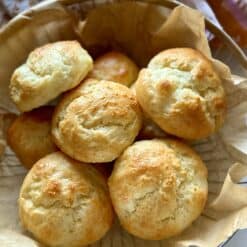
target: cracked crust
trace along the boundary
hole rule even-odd
[[[96,163],[109,162],[117,158],[125,148],[129,146],[134,140],[138,133],[141,127],[141,112],[137,101],[135,97],[127,87],[120,84],[108,81],[100,81],[92,79],[88,79],[78,87],[65,95],[57,107],[53,116],[52,127],[52,133],[54,141],[59,147],[64,152],[75,159],[85,162]]]
[[[199,139],[204,138],[215,132],[223,123],[226,110],[226,102],[224,90],[220,79],[214,70],[209,60],[197,51],[189,48],[177,48],[164,51],[155,56],[150,62],[147,68],[142,70],[139,75],[136,85],[136,92],[139,103],[147,114],[165,131],[171,134],[187,139]]]
[[[59,95],[63,92],[68,90],[78,85],[86,76],[93,66],[93,62],[87,51],[83,49],[77,41],[62,41],[45,45],[32,51],[27,59],[26,63],[17,68],[13,73],[10,84],[10,96],[20,111],[29,111],[45,104]]]
[[[8,143],[11,148],[15,153],[23,165],[27,168],[31,168],[33,164],[41,158],[50,153],[57,151],[56,147],[52,140],[51,133],[51,121],[54,107],[50,106],[45,106],[29,112],[21,114],[20,116],[16,118],[9,128],[7,134],[7,139]]]
[[[138,68],[136,64],[129,58],[125,55],[119,52],[113,51],[114,52],[109,52],[101,56],[95,60],[93,69],[90,73],[88,77],[93,78],[100,80],[105,80],[117,82],[126,86],[130,86],[137,78],[138,74]]]
[[[130,233],[143,239],[158,240],[171,237],[180,233],[192,223],[201,213],[204,207],[207,197],[207,171],[205,166],[200,158],[191,148],[179,141],[171,139],[155,139],[136,142],[125,150],[115,163],[113,172],[108,182],[113,205],[123,227]]]
[[[75,161],[60,152],[56,152],[47,156],[36,163],[26,177],[21,189],[19,199],[19,213],[22,225],[30,232],[41,242],[49,246],[69,247],[80,247],[94,242],[103,237],[112,225],[113,217],[113,213],[106,183],[104,178],[96,169],[89,165]]]

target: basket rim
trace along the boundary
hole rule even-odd
[[[0,36],[7,33],[16,27],[21,21],[25,21],[25,19],[29,19],[29,16],[31,16],[37,11],[39,11],[53,5],[60,7],[78,3],[94,1],[95,0],[46,0],[33,6],[21,12],[0,28]],[[241,65],[247,70],[247,56],[236,42],[222,29],[218,27],[202,13],[205,20],[205,24],[206,28],[223,41],[227,47],[229,47],[238,59]],[[159,5],[165,7],[172,9],[178,6],[186,6],[186,5],[176,0],[109,0],[111,1],[105,0],[105,4],[119,3],[126,2],[135,2],[151,4]]]

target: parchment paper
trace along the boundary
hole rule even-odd
[[[74,39],[76,36],[73,30],[75,30],[81,43],[95,56],[109,49],[115,49],[122,50],[135,60],[140,67],[145,66],[150,58],[159,51],[171,47],[191,47],[201,51],[210,58],[223,81],[227,93],[228,107],[226,121],[222,129],[215,135],[203,140],[193,143],[194,148],[198,151],[207,166],[209,173],[209,193],[207,205],[201,217],[194,222],[184,233],[174,239],[159,241],[145,241],[131,236],[120,227],[117,220],[109,233],[101,240],[92,246],[109,246],[118,247],[122,246],[133,247],[157,246],[172,247],[195,246],[209,247],[218,245],[224,241],[234,232],[238,229],[247,228],[247,189],[238,184],[239,180],[247,175],[247,91],[247,80],[241,77],[230,74],[230,70],[220,62],[211,58],[211,54],[205,34],[204,17],[198,12],[187,7],[178,7],[169,15],[170,11],[162,7],[156,7],[152,5],[140,4],[134,2],[128,3],[102,4],[96,10],[92,10],[88,15],[86,21],[78,20],[78,16],[83,15],[90,9],[95,7],[95,4],[81,4],[78,9],[76,17],[71,17],[71,8],[68,13],[62,4],[55,1],[50,1],[40,7],[36,7],[30,12],[18,17],[7,30],[0,31],[0,103],[2,114],[16,111],[8,96],[8,89],[9,79],[15,67],[23,62],[32,49],[42,44],[62,39]],[[2,155],[0,163],[0,229],[8,229],[25,234],[19,225],[17,213],[17,201],[19,189],[26,171],[20,164],[5,142],[4,138],[6,129],[2,127],[0,135],[2,146]],[[0,126],[5,126],[5,121],[3,116],[0,120]]]

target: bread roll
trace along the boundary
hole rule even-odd
[[[81,163],[71,159],[61,152],[56,152],[45,157],[38,161],[32,168],[27,175],[21,188],[19,199],[19,214],[21,222],[24,228],[31,232],[35,238],[45,245],[52,247],[79,247],[90,244],[102,238],[112,225],[113,218],[113,214],[107,186],[104,177],[94,168],[88,164]]]
[[[58,147],[65,153],[77,160],[90,163],[100,163],[109,162],[117,158],[122,152],[126,148],[133,142],[141,127],[141,112],[135,96],[130,89],[123,85],[108,81],[100,81],[93,79],[88,79],[75,89],[66,94],[56,108],[53,118],[52,125],[52,132],[53,138]]]
[[[8,130],[8,134],[7,139],[9,145],[21,162],[26,168],[31,168],[34,163],[44,156],[57,150],[57,149],[51,138],[51,123],[54,107],[50,106],[46,106],[21,114],[12,124]]]
[[[136,142],[125,150],[115,163],[113,171],[109,181],[110,194],[114,208],[122,226],[130,233],[141,238],[151,240],[159,240],[171,237],[179,234],[191,224],[201,213],[204,207],[207,197],[207,170],[201,159],[191,148],[179,141],[171,139],[154,139]]]
[[[90,78],[94,78],[100,80],[105,80],[117,82],[126,86],[130,86],[137,78],[138,74],[138,68],[137,66],[132,60],[122,53],[114,51],[113,52],[109,52],[101,56],[95,60],[93,69],[89,75]]]
[[[167,137],[167,133],[164,132],[149,116],[144,112],[142,112],[143,121],[142,122],[142,127],[137,137],[138,140],[148,139],[161,138]],[[132,92],[136,95],[136,88],[135,90],[136,83],[133,83],[130,88]]]
[[[78,85],[86,76],[93,66],[93,62],[87,51],[83,49],[77,41],[61,41],[42,46],[34,50],[28,57],[26,62],[15,70],[12,76],[10,84],[10,96],[20,111],[29,111],[40,106],[44,105],[51,100],[55,98],[63,92],[68,90]]]
[[[226,110],[226,102],[224,90],[220,79],[209,60],[198,51],[188,48],[177,48],[163,51],[154,57],[148,65],[148,68],[142,70],[139,75],[136,85],[136,92],[138,100],[144,111],[166,132],[179,137],[187,139],[198,139],[205,138],[216,131],[223,123]]]

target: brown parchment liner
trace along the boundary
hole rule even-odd
[[[247,175],[247,80],[239,76],[232,76],[227,66],[216,60],[212,59],[206,36],[203,16],[199,12],[182,6],[178,7],[171,12],[163,7],[132,2],[102,5],[95,10],[90,11],[85,22],[73,17],[59,1],[48,1],[26,13],[19,16],[0,32],[0,158],[0,246],[16,246],[20,247],[39,246],[20,227],[17,211],[17,200],[20,187],[26,172],[13,153],[6,144],[5,137],[7,127],[15,116],[9,112],[17,112],[9,98],[8,89],[9,79],[14,69],[24,61],[31,50],[40,45],[58,40],[79,39],[85,48],[89,50],[92,55],[97,55],[108,49],[115,49],[122,50],[135,60],[140,67],[145,66],[151,57],[159,51],[172,47],[191,47],[199,50],[211,59],[223,82],[227,93],[228,109],[226,120],[222,129],[215,135],[203,140],[193,143],[194,148],[198,151],[205,162],[209,172],[209,195],[207,205],[201,217],[194,222],[191,227],[174,239],[159,241],[145,241],[134,237],[125,232],[116,221],[110,232],[102,240],[90,246],[137,247],[151,247],[160,246],[169,247],[198,246],[207,247],[219,245],[238,229],[247,228],[247,188],[242,186],[237,182]],[[80,6],[81,15],[85,14],[90,5]]]

